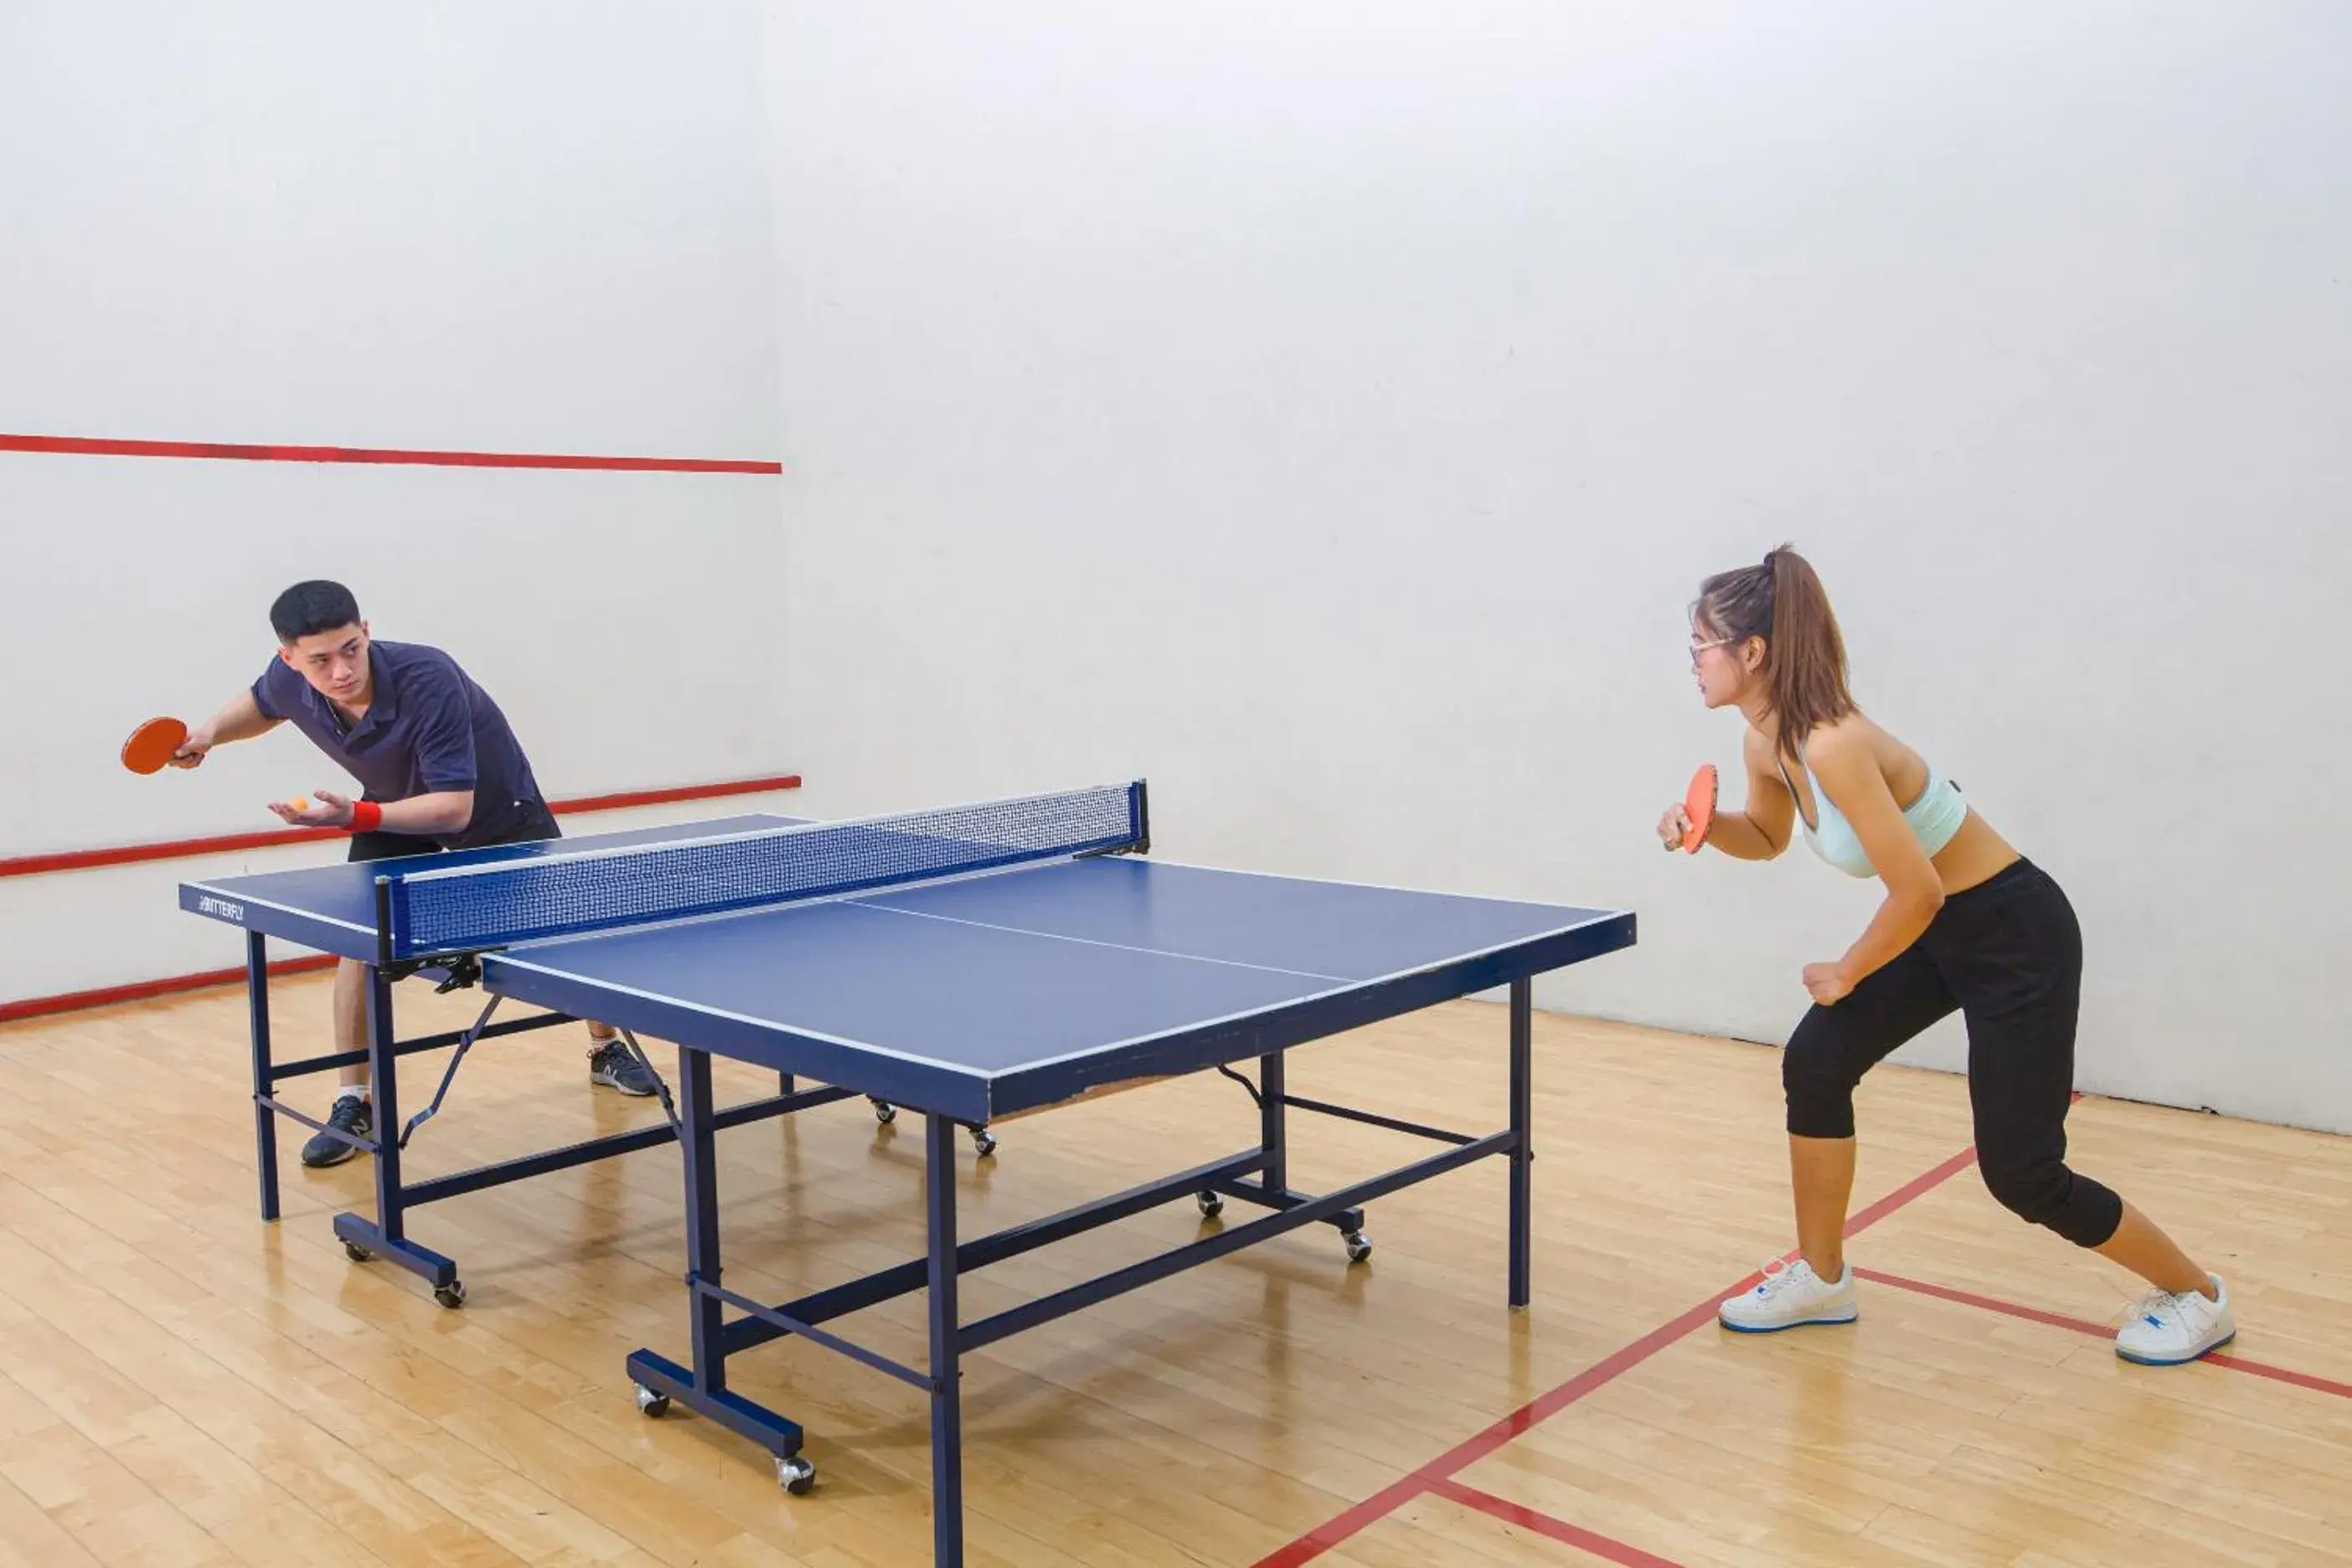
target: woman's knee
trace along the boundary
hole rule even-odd
[[[1834,1139],[1854,1136],[1853,1096],[1858,1077],[1829,1039],[1801,1026],[1783,1052],[1782,1077],[1787,1110],[1787,1131],[1794,1136]]]
[[[2007,1156],[1979,1148],[1979,1170],[1988,1191],[2005,1208],[2029,1223],[2042,1226],[2081,1247],[2095,1248],[2110,1239],[2122,1221],[2121,1199],[2094,1179],[2074,1172],[2057,1156]]]

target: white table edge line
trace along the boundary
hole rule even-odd
[[[243,893],[214,884],[200,882],[187,882],[183,886],[233,902],[253,904],[320,923],[373,935],[374,928],[266,898]],[[283,873],[261,873],[261,875],[275,875]]]

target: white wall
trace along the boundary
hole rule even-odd
[[[2078,1079],[2087,1089],[2352,1131],[2352,1059],[2334,969],[2350,930],[2337,784],[2352,757],[2328,672],[2343,661],[2352,417],[2352,11],[2333,4],[1545,4],[1541,0],[1109,6],[1013,0],[982,9],[774,0],[768,10],[782,308],[788,717],[818,816],[1148,773],[1159,843],[1191,858],[1635,908],[1642,946],[1548,983],[1545,1005],[1778,1040],[1801,1010],[1801,964],[1837,955],[1874,896],[1804,857],[1768,868],[1661,856],[1648,829],[1698,759],[1737,763],[1735,725],[1698,710],[1685,666],[1683,609],[1701,575],[1792,537],[1819,562],[1846,623],[1864,703],[1959,777],[1980,809],[2066,883],[2085,918],[2091,966]],[[1910,1056],[1951,1066],[1962,1047],[1947,1026]]]
[[[514,0],[348,8],[277,0],[15,0],[0,13],[0,203],[10,242],[0,249],[0,428],[180,439],[744,458],[773,456],[772,261],[753,6],[746,0],[702,0],[665,7],[656,27],[635,5]]]
[[[662,9],[523,0],[352,7],[266,0],[205,4],[26,0],[0,8],[0,432],[155,440],[772,460],[778,428],[774,241],[753,0],[702,0]],[[341,778],[290,731],[219,755],[198,773],[133,778],[114,759],[128,729],[158,710],[199,719],[254,679],[274,649],[267,606],[287,583],[319,574],[349,582],[379,636],[447,647],[507,709],[547,790],[559,796],[787,772],[793,763],[775,726],[776,478],[0,455],[0,856],[273,826],[261,803]],[[68,891],[56,877],[0,883],[0,997],[45,994],[194,968],[165,869],[109,874]]]

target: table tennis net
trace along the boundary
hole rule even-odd
[[[1052,858],[1142,847],[1146,834],[1143,789],[1139,782],[835,824],[817,824],[412,872],[388,887],[391,944],[395,957],[477,950],[521,942],[848,893]]]

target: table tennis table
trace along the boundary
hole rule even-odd
[[[820,1344],[926,1392],[930,1403],[935,1563],[962,1563],[961,1358],[1012,1336],[1312,1223],[1337,1227],[1352,1263],[1369,1255],[1362,1205],[1486,1157],[1508,1162],[1507,1303],[1530,1301],[1532,977],[1633,944],[1633,913],[1204,868],[1151,858],[1146,785],[1139,781],[833,824],[759,817],[184,885],[182,908],[247,929],[265,1218],[276,1215],[272,1130],[277,1080],[353,1058],[272,1067],[268,1044],[266,935],[357,958],[370,966],[368,1052],[376,1080],[377,1218],[339,1215],[334,1226],[355,1260],[387,1255],[432,1279],[446,1306],[456,1265],[404,1236],[404,1207],[673,1140],[683,1154],[688,1360],[641,1348],[625,1362],[640,1410],[657,1417],[676,1403],[761,1447],[795,1494],[814,1481],[799,1424],[729,1387],[730,1359],[787,1336]],[[925,1256],[778,1305],[724,1286],[714,1139],[724,1128],[856,1096],[923,1118],[928,1244]],[[404,1187],[396,1100],[397,1057],[571,1018],[593,1018],[678,1047],[663,1124]],[[1140,1081],[1213,1069],[1239,1081],[1257,1110],[1255,1146],[990,1236],[959,1237],[955,1175],[959,1132]],[[1284,1054],[1294,1046],[1498,986],[1507,990],[1507,1126],[1483,1136],[1287,1093]],[[960,1276],[1166,1204],[1192,1200],[1213,1221],[1230,1198],[1265,1211],[1147,1259],[970,1322],[957,1310]],[[1440,1152],[1319,1194],[1289,1186],[1287,1111],[1345,1119],[1436,1142]],[[489,999],[473,1029],[396,1043],[389,986],[420,972],[442,985],[478,985]],[[928,1291],[929,1364],[908,1367],[824,1325],[918,1290]],[[714,1056],[778,1072],[777,1096],[723,1108],[713,1099]],[[508,998],[548,1011],[499,1024],[491,1016]]]

